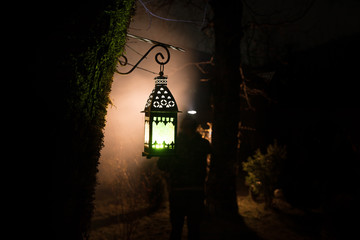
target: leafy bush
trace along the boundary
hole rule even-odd
[[[278,187],[279,178],[282,168],[283,161],[287,158],[286,146],[279,146],[276,140],[274,140],[274,144],[270,144],[267,148],[267,151],[264,155],[258,148],[253,156],[248,157],[247,161],[242,162],[243,170],[247,172],[248,176],[246,176],[246,184],[250,186],[250,192],[255,196],[263,197],[265,201],[266,206],[270,206],[272,199],[274,190]]]
[[[54,235],[51,239],[89,239],[90,220],[94,209],[93,204],[100,152],[103,146],[103,132],[107,107],[110,102],[109,95],[118,58],[123,52],[126,40],[126,34],[129,23],[134,11],[134,0],[104,0],[93,2],[62,1],[58,3],[59,9],[51,19],[47,19],[46,36],[40,58],[41,74],[53,80],[45,82],[46,87],[35,90],[43,95],[47,92],[52,93],[46,95],[50,99],[44,99],[40,106],[45,113],[48,109],[42,105],[49,101],[53,105],[48,105],[54,115],[49,118],[57,121],[50,121],[51,129],[46,131],[54,132],[56,147],[50,148],[55,150],[52,168],[52,208]]]

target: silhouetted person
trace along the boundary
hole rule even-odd
[[[159,169],[169,172],[170,177],[169,188],[170,220],[172,225],[171,240],[180,240],[181,238],[185,217],[187,217],[188,235],[188,239],[199,239],[199,230],[204,208],[204,187],[206,175],[207,156],[210,152],[210,145],[208,141],[202,138],[200,134],[196,131],[198,125],[194,118],[187,116],[182,122],[180,128],[180,133],[178,134],[176,146],[176,153],[174,157],[164,158],[160,158],[158,162]]]

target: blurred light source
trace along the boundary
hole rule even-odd
[[[194,110],[190,110],[186,113],[193,115],[197,113],[198,112]]]
[[[175,149],[177,126],[177,118],[178,108],[175,100],[167,86],[167,76],[166,78],[161,71],[159,76],[155,78],[155,87],[149,97],[145,106],[144,112],[145,114],[145,130],[144,149],[143,156],[147,156],[149,158],[155,156],[165,156],[175,154]]]

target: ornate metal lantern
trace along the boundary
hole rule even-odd
[[[145,106],[144,112],[145,114],[145,129],[144,150],[143,155],[148,157],[169,155],[173,154],[175,150],[177,127],[177,118],[178,108],[175,100],[167,86],[167,78],[161,71],[159,76],[155,78],[155,87],[149,97]]]
[[[145,113],[145,126],[144,149],[143,156],[149,157],[160,156],[167,156],[175,153],[177,128],[177,118],[178,108],[175,100],[167,86],[167,78],[163,73],[164,65],[168,63],[170,59],[170,54],[168,48],[184,50],[168,45],[158,43],[149,49],[141,59],[127,72],[123,73],[116,70],[119,74],[130,74],[138,65],[154,48],[159,47],[163,48],[166,52],[168,58],[163,62],[158,59],[160,57],[164,60],[164,55],[160,52],[155,55],[155,59],[158,64],[160,64],[160,71],[159,76],[155,77],[155,87],[149,97],[145,106],[143,113]],[[119,60],[119,64],[123,66],[127,65],[127,58],[122,55],[123,61]]]

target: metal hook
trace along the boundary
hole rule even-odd
[[[160,66],[160,70],[159,75],[162,76],[164,75],[164,64],[161,63]]]
[[[160,74],[163,75],[164,65],[168,63],[170,59],[170,53],[167,47],[161,44],[157,44],[150,48],[144,55],[129,71],[124,73],[117,70],[114,70],[118,73],[124,75],[131,73],[142,61],[153,49],[157,47],[161,47],[166,50],[167,54],[167,58],[166,61],[164,61],[163,62],[159,60],[159,57],[163,60],[165,59],[164,55],[160,52],[155,55],[155,60],[159,65],[160,63]],[[127,58],[123,55],[119,56],[125,58],[125,62],[122,62],[119,58],[118,61],[122,67],[123,66],[127,65]]]

